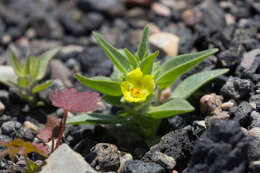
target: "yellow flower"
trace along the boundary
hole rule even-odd
[[[126,101],[133,102],[141,102],[146,100],[147,96],[148,96],[152,93],[153,93],[155,87],[154,76],[152,75],[143,75],[142,70],[141,72],[140,68],[138,68],[130,72],[126,75],[126,81],[122,82],[121,85],[121,90],[124,96],[124,98]]]

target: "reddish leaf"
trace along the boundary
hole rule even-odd
[[[41,152],[45,155],[48,155],[49,154],[48,147],[48,146],[42,143],[32,143],[38,150],[43,151]]]
[[[98,93],[94,92],[83,92],[79,93],[76,88],[74,88],[70,89],[58,90],[57,89],[51,94],[50,98],[54,106],[63,108],[64,110],[72,112],[84,112],[95,111],[98,107],[98,100],[99,102],[101,98]]]
[[[60,125],[61,119],[59,119],[52,115],[53,116],[48,116],[47,123],[46,121],[45,127],[44,129],[39,131],[37,135],[37,137],[44,141],[45,143],[49,142],[49,141],[54,135],[55,131]]]
[[[40,155],[47,156],[46,151],[47,150],[43,150],[43,147],[36,147],[36,145],[30,142],[23,141],[22,139],[13,139],[15,140],[5,143],[7,142],[0,142],[1,145],[3,145],[8,148],[10,154],[13,156],[16,154],[19,154],[27,156],[28,153],[35,152],[39,153]]]

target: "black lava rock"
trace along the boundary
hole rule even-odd
[[[259,173],[260,171],[260,161],[254,161],[250,163],[249,166],[249,172],[252,173]]]
[[[135,161],[127,161],[127,162],[124,167],[122,173],[165,173],[165,169],[161,166],[160,165],[153,162],[146,162],[138,160],[133,160]]]
[[[239,124],[237,121],[227,120],[222,120],[216,119],[211,121],[208,129],[201,137],[198,141],[194,148],[192,156],[191,161],[188,167],[184,172],[187,173],[222,173],[242,173],[246,172],[248,161],[248,141],[246,136],[241,132]]]
[[[260,139],[256,138],[258,137],[252,136],[248,136],[249,145],[248,150],[248,157],[250,161],[255,161],[260,160]]]
[[[246,77],[251,74],[255,73],[259,66],[260,62],[260,49],[255,49],[247,53],[244,53],[243,58],[240,64],[236,70],[236,75],[239,76],[246,76]]]
[[[169,133],[162,137],[160,142],[151,148],[145,155],[142,160],[147,161],[152,161],[152,158],[155,152],[160,152],[165,154],[168,156],[173,157],[176,161],[177,164],[176,167],[177,170],[182,170],[186,167],[188,162],[190,159],[193,148],[196,138],[197,137],[193,135],[191,130],[182,129],[178,129],[180,130],[173,131]]]
[[[250,92],[253,89],[254,85],[251,80],[242,79],[235,77],[230,77],[223,87],[221,89],[221,94],[223,94],[225,96],[236,100],[248,97]]]
[[[260,127],[260,113],[255,111],[252,111],[250,116],[251,118],[251,120],[250,129],[256,127]]]
[[[108,0],[110,1],[104,0],[97,0],[99,1],[93,0],[79,0],[77,3],[78,8],[82,10],[83,11],[98,11],[106,13],[110,13],[108,12],[113,8],[120,8],[120,6],[123,6],[123,0]]]
[[[82,19],[82,24],[85,29],[86,30],[90,32],[94,30],[99,28],[104,22],[104,17],[99,13],[94,12],[90,12],[90,13],[85,14]]]
[[[198,8],[198,10],[202,13],[201,18],[200,24],[208,28],[212,32],[217,30],[221,31],[225,26],[224,12],[222,8],[216,3],[213,1],[204,1],[203,4],[202,2]]]
[[[223,67],[233,67],[237,65],[241,60],[241,54],[238,50],[237,47],[231,47],[227,49],[223,51],[222,51],[218,54],[218,58]]]
[[[253,109],[249,103],[244,101],[242,102],[237,106],[231,107],[229,113],[230,111],[231,116],[233,116],[233,119],[239,121],[240,125],[244,127],[245,127],[249,126],[251,121],[251,117],[250,115]]]
[[[115,145],[110,144],[106,143],[99,143],[93,147],[90,152],[87,156],[86,158],[87,160],[91,165],[93,167],[97,169],[99,169],[103,171],[115,171],[119,168],[120,164],[120,153]]]
[[[104,75],[106,76],[111,74],[112,70],[112,63],[105,53],[103,51],[101,48],[94,46],[90,46],[92,47],[89,47],[78,56],[77,59],[80,62],[82,71],[85,73],[86,73],[91,76]]]

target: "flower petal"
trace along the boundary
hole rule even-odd
[[[150,94],[154,91],[155,87],[154,76],[152,75],[145,75],[142,80],[143,84],[144,84],[144,88],[149,91],[149,95]]]
[[[131,83],[136,84],[136,82],[141,80],[143,76],[143,74],[140,68],[140,67],[128,73],[126,77],[126,81],[129,81]]]

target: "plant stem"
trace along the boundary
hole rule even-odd
[[[62,137],[64,132],[66,123],[68,112],[67,110],[64,110],[64,115],[62,123],[59,134],[57,142],[54,150],[56,150],[59,146],[61,142]]]
[[[30,166],[29,160],[28,160],[27,156],[24,155],[25,162],[28,169],[28,170],[32,173],[33,171]]]
[[[15,156],[13,154],[11,157],[11,162],[12,164],[10,170],[11,168],[10,172],[13,173],[14,173],[14,164]]]
[[[156,105],[159,105],[160,103],[161,94],[162,90],[161,91],[159,87],[158,90],[158,91],[156,99]]]
[[[54,150],[54,144],[55,146],[54,141],[54,136],[52,132],[51,143],[52,141],[51,150],[51,154]]]

